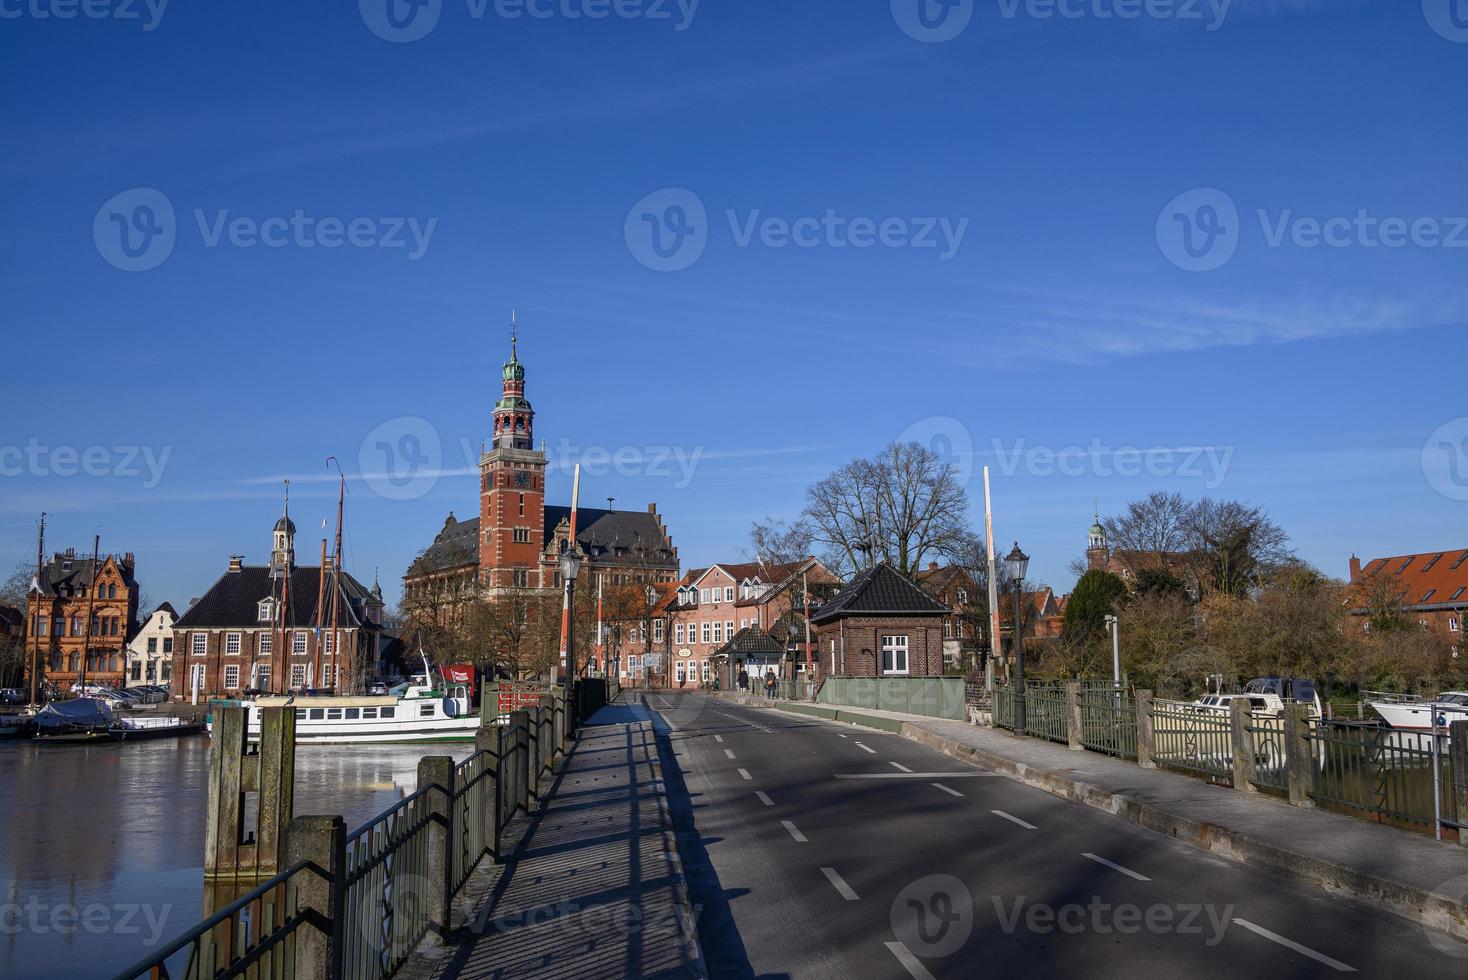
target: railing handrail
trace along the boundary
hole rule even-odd
[[[250,892],[226,906],[198,924],[164,948],[162,952],[151,953],[130,968],[116,975],[116,980],[127,980],[151,973],[155,966],[165,961],[188,945],[197,941],[201,936],[227,921],[249,904],[261,900],[271,891],[284,885],[296,874],[309,870],[328,880],[331,875],[311,861],[302,861],[265,882]]]
[[[435,787],[429,786],[416,791],[377,815],[368,822],[346,836],[345,842],[349,846],[379,824],[384,822],[398,811],[428,794]]]

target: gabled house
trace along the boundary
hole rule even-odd
[[[817,652],[825,672],[835,676],[937,676],[944,673],[943,642],[943,621],[953,610],[883,561],[861,573],[811,615],[811,623],[816,632]]]
[[[125,677],[125,647],[136,631],[139,596],[134,555],[100,555],[93,575],[93,556],[71,550],[55,554],[43,568],[27,601],[27,622],[37,626],[27,649],[34,652],[39,646],[42,677],[63,690],[80,680],[84,670],[87,685],[121,686]],[[27,652],[28,669],[35,654]]]
[[[369,589],[348,573],[335,574],[329,559],[325,567],[295,565],[294,525],[286,514],[275,524],[271,564],[247,566],[239,555],[231,558],[226,572],[173,624],[172,692],[175,698],[218,694],[235,697],[248,690],[277,694],[304,689],[331,689],[344,694],[362,694],[378,667],[379,651],[383,648],[384,608],[380,587]]]
[[[1422,629],[1440,633],[1453,643],[1455,654],[1462,641],[1465,620],[1468,616],[1468,550],[1456,549],[1374,559],[1364,564],[1354,555],[1350,560],[1350,576],[1344,600],[1359,632],[1370,632],[1371,617],[1386,611],[1406,618]]]
[[[171,605],[166,602],[153,611],[128,646],[126,661],[127,682],[128,686],[166,684],[171,681],[173,654],[173,629],[177,614]]]

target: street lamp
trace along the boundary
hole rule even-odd
[[[1022,584],[1027,573],[1029,557],[1023,553],[1016,541],[1012,550],[1005,558],[1007,575],[1014,584],[1015,594],[1014,643],[1015,660],[1014,705],[1014,734],[1023,736],[1026,732],[1023,649],[1022,644]]]
[[[574,624],[574,593],[575,583],[581,569],[582,559],[573,551],[569,551],[560,557],[560,568],[566,589],[567,623],[567,651],[568,687],[574,687],[575,677]]]
[[[1105,618],[1105,624],[1110,629],[1113,649],[1113,674],[1114,688],[1118,693],[1121,688],[1121,679],[1119,653],[1119,617],[1113,614],[1107,614]]]

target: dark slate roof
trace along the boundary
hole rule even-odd
[[[176,620],[178,616],[176,611],[169,602],[165,601],[157,607],[154,611],[155,614],[161,611],[165,611]]]
[[[782,655],[785,647],[768,634],[756,627],[744,627],[734,637],[717,651],[715,655],[732,656],[747,656],[752,654],[765,655]]]
[[[411,564],[407,572],[409,576],[426,574],[469,565],[477,566],[479,562],[479,533],[480,521],[478,517],[465,521],[456,521],[451,513],[434,542]]]
[[[676,559],[657,516],[650,512],[577,508],[577,543],[594,558],[618,547],[628,549],[626,554],[609,556],[616,560],[626,562],[640,559],[651,565],[676,567]],[[562,521],[570,521],[570,507],[546,505],[544,509],[545,542],[549,542]]]
[[[56,554],[42,569],[38,582],[43,595],[56,596],[62,589],[72,592],[83,590],[91,584],[92,555]],[[100,571],[110,559],[116,565],[129,589],[135,589],[134,567],[132,563],[115,555],[103,555],[98,556],[97,566]]]
[[[938,601],[883,561],[861,573],[834,597],[811,615],[811,623],[821,623],[848,616],[893,615],[931,616],[950,613],[951,609]]]
[[[176,629],[228,628],[257,628],[261,626],[258,616],[258,604],[278,590],[278,585],[271,579],[269,566],[244,566],[240,571],[226,573],[174,623]],[[321,571],[320,567],[294,567],[291,573],[285,626],[309,626],[318,624],[317,605]],[[359,626],[364,615],[363,605],[372,599],[369,591],[350,574],[342,576],[342,592],[346,601],[339,603],[341,626]],[[321,621],[329,621],[331,594],[328,590]]]

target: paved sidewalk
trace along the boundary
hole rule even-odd
[[[455,922],[463,922],[444,945],[425,944],[399,975],[412,980],[527,977],[584,978],[661,977],[702,977],[703,966],[669,815],[653,726],[645,707],[617,703],[602,709],[583,728],[541,807],[528,820],[517,820],[504,845],[510,852],[504,864],[483,863],[456,904]]]
[[[1468,940],[1468,847],[1314,808],[1295,807],[1267,795],[1248,795],[1194,778],[1032,738],[1018,738],[1006,732],[959,722],[873,709],[781,701],[721,692],[718,697],[891,731],[960,759],[1061,797],[1092,806],[1216,854],[1336,892],[1352,895],[1423,924]]]

